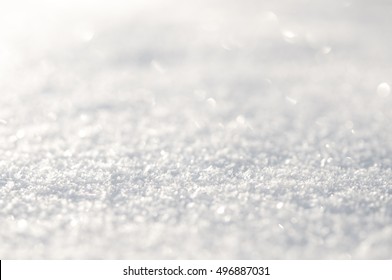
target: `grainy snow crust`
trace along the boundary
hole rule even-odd
[[[390,92],[392,81],[392,3],[387,1],[231,1],[218,1],[122,1],[104,5],[98,1],[53,3],[49,1],[0,4],[0,258],[97,259],[225,258],[256,259],[369,259],[392,258],[392,96]]]

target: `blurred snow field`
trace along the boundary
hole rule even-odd
[[[383,0],[371,1],[290,1],[222,0],[202,1],[0,1],[0,259],[388,259],[392,258],[392,100],[390,87],[392,83],[392,2]]]

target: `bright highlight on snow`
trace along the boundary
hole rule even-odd
[[[377,92],[379,96],[384,97],[386,97],[390,95],[390,90],[391,92],[389,84],[384,82],[385,83],[380,83],[377,88]]]

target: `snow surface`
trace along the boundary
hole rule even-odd
[[[0,5],[0,259],[40,258],[51,259],[189,259],[325,259],[392,258],[392,96],[389,89],[392,84],[392,5],[390,1],[211,1],[172,1],[83,1],[3,1]]]

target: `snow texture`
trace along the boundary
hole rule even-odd
[[[30,1],[1,1],[0,13],[0,259],[351,259],[392,259],[392,96],[389,89],[392,84],[392,5],[390,1],[218,1]]]

